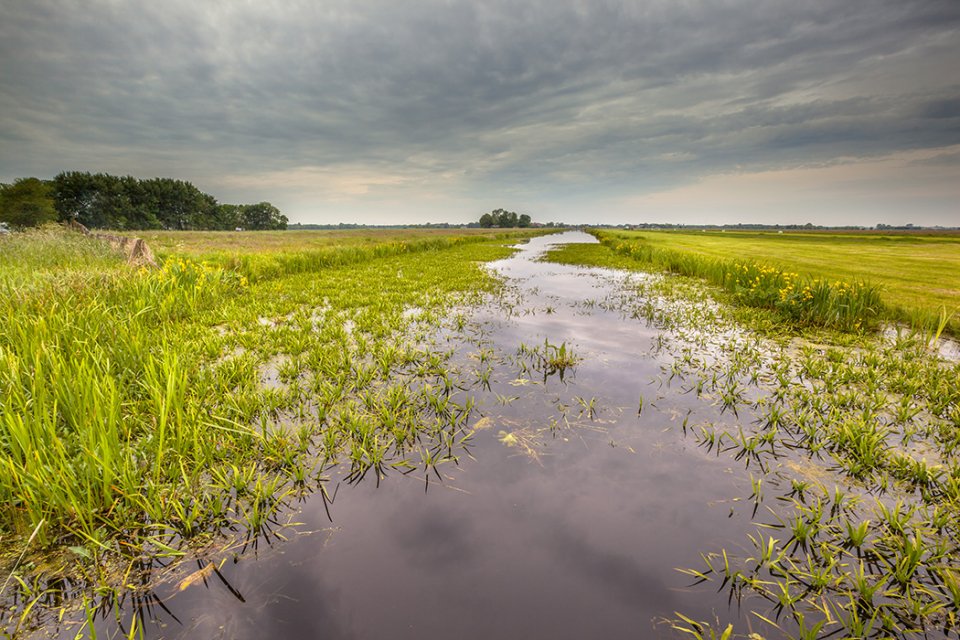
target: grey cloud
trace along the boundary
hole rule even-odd
[[[960,152],[954,152],[950,153],[943,153],[930,157],[911,161],[909,164],[913,166],[944,167],[956,167],[960,166]]]
[[[458,174],[465,195],[497,189],[528,196],[658,188],[687,182],[736,165],[763,168],[793,167],[960,143],[957,115],[960,110],[960,4],[951,1],[677,3],[673,2],[429,1],[414,3],[344,0],[319,3],[5,3],[0,40],[0,178],[72,168],[181,175],[278,171],[305,166],[363,166]]]
[[[933,100],[921,106],[920,112],[922,117],[934,119],[951,119],[960,118],[960,96],[956,97]]]

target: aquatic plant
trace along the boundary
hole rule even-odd
[[[69,547],[105,563],[112,556],[179,555],[188,541],[239,529],[253,536],[275,525],[273,518],[291,496],[311,485],[311,475],[343,460],[350,466],[349,479],[357,482],[371,472],[378,479],[421,463],[428,469],[457,456],[473,405],[444,353],[424,343],[424,336],[437,330],[451,310],[496,286],[477,264],[509,254],[503,239],[442,237],[279,255],[210,256],[206,259],[167,254],[160,269],[135,269],[96,242],[61,232],[43,231],[5,239],[0,258],[0,533],[9,552],[20,553],[31,539],[30,554],[54,554]],[[410,307],[423,310],[415,317],[405,314]]]

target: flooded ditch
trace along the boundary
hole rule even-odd
[[[847,512],[815,492],[842,492],[852,502],[873,492],[841,472],[834,459],[765,435],[776,410],[778,356],[747,333],[714,322],[709,299],[668,301],[646,286],[660,276],[553,264],[538,260],[556,244],[596,242],[586,233],[572,232],[532,239],[510,258],[487,265],[506,282],[500,294],[478,309],[464,309],[461,320],[433,337],[435,350],[448,351],[458,386],[453,395],[475,401],[449,460],[421,468],[370,473],[358,481],[344,465],[326,473],[322,491],[306,492],[282,508],[282,517],[255,538],[165,569],[158,563],[148,570],[150,590],[130,593],[91,620],[101,637],[124,636],[136,616],[146,638],[321,637],[325,638],[678,637],[677,615],[772,637],[804,628],[803,622],[768,595],[774,590],[770,559],[756,557],[765,531],[783,547],[794,541],[793,555],[817,542],[796,540],[790,524],[800,504]],[[704,571],[702,555],[727,550],[755,569],[727,579],[715,569],[704,584],[684,567]],[[81,621],[67,618],[45,630],[61,637],[73,637]],[[284,360],[276,359],[262,384],[280,387]],[[815,588],[786,579],[786,591],[795,595]],[[813,606],[808,621],[842,614],[839,609],[818,615]],[[783,626],[779,630],[751,613],[755,610]],[[955,634],[930,627],[923,632],[930,637]],[[813,383],[790,372],[791,384]],[[767,581],[771,586],[754,589],[749,580]],[[670,320],[682,308],[687,320]]]

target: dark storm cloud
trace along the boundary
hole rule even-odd
[[[736,167],[753,170],[824,165],[838,160],[960,144],[960,4],[954,1],[748,2],[374,2],[353,2],[253,3],[5,2],[0,38],[0,178],[71,168],[196,176],[215,182],[219,173],[245,175],[313,167],[448,177],[447,189],[466,195],[496,188],[537,199],[552,193],[578,194],[663,188]]]

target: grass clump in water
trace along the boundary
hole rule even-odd
[[[250,256],[246,269],[234,270],[224,261],[168,256],[159,270],[135,269],[100,244],[71,234],[47,232],[3,238],[0,250],[0,534],[10,555],[3,558],[7,574],[30,537],[34,543],[19,586],[36,584],[41,558],[59,557],[57,573],[84,574],[98,588],[105,585],[101,567],[146,556],[182,556],[184,548],[235,528],[254,536],[274,522],[276,512],[300,490],[323,490],[324,470],[345,463],[351,481],[437,464],[456,456],[472,406],[442,353],[432,353],[428,338],[442,324],[453,305],[466,303],[495,284],[476,264],[509,255],[501,240],[441,241],[351,249],[332,261]],[[265,372],[275,366],[274,384],[264,384]],[[421,310],[415,319],[404,312],[410,307]]]
[[[695,621],[681,614],[668,622],[674,630],[700,637],[884,638],[955,637],[960,629],[957,589],[960,558],[955,545],[960,525],[960,365],[931,352],[923,335],[847,335],[846,342],[831,330],[810,331],[806,338],[762,337],[731,320],[742,316],[721,305],[707,305],[680,286],[671,287],[651,279],[632,283],[642,294],[623,310],[665,330],[656,342],[663,384],[673,384],[703,400],[704,407],[684,420],[683,433],[692,435],[705,452],[743,464],[750,477],[750,494],[741,499],[756,530],[745,536],[745,549],[710,549],[699,564],[682,572],[695,584],[712,584],[749,616],[748,628],[762,636],[735,633],[729,619],[712,623]]]

